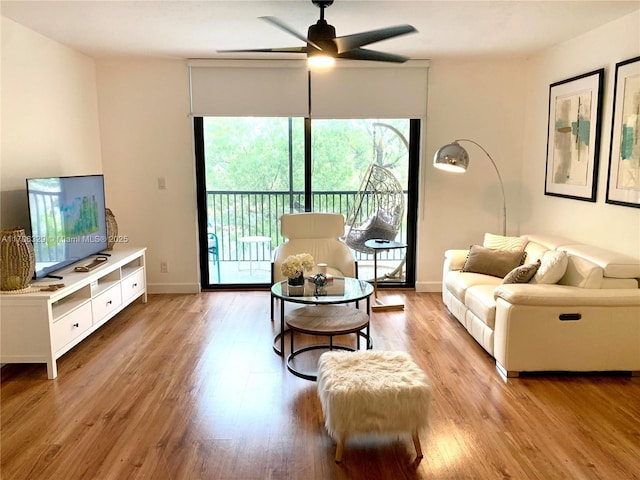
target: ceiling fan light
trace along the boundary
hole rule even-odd
[[[323,55],[321,54],[319,55],[308,56],[307,62],[309,67],[314,68],[326,68],[334,66],[335,62],[335,58],[328,55]]]

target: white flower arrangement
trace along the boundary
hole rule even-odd
[[[313,269],[315,265],[313,257],[307,253],[302,253],[300,254],[292,255],[288,256],[282,264],[281,271],[284,276],[288,278],[297,278],[304,274],[305,271],[309,271]]]

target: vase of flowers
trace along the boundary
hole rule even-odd
[[[304,294],[304,289],[305,279],[304,275],[305,271],[309,271],[314,268],[314,261],[312,256],[307,253],[302,253],[300,254],[288,256],[282,264],[281,269],[283,276],[287,277],[288,291],[290,296],[300,296]]]

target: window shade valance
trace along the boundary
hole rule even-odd
[[[305,117],[309,114],[308,95],[309,77],[305,60],[193,60],[189,62],[190,75],[191,113],[196,116],[282,116]],[[311,118],[420,118],[426,116],[427,99],[428,61],[410,61],[403,64],[382,64],[375,62],[340,61],[333,69],[311,71]]]

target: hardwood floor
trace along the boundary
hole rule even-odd
[[[433,395],[429,430],[420,436],[425,457],[417,463],[410,434],[381,439],[368,437],[347,440],[342,465],[334,464],[335,444],[326,433],[315,383],[293,376],[270,346],[276,325],[269,321],[269,292],[210,292],[196,295],[150,295],[148,304],[135,303],[58,361],[59,378],[47,381],[45,365],[8,365],[1,370],[1,453],[0,474],[3,479],[282,479],[640,479],[640,379],[617,375],[531,375],[503,383],[495,371],[495,363],[446,310],[437,294],[394,292],[390,299],[404,301],[404,312],[378,312],[371,314],[374,349],[407,350],[432,379]]]

